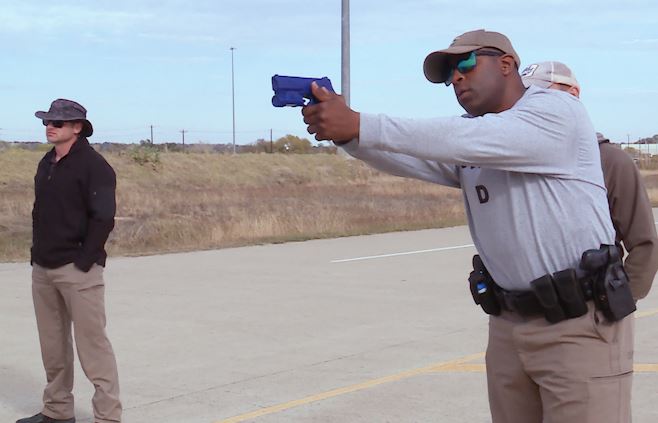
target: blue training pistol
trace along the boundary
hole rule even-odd
[[[272,104],[276,107],[282,107],[291,106],[293,107],[310,105],[318,103],[317,99],[313,95],[311,91],[311,83],[315,81],[320,87],[324,87],[330,91],[335,92],[328,77],[318,78],[311,78],[276,75],[272,76],[272,88],[276,94],[272,98]]]

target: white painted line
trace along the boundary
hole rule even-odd
[[[359,257],[355,258],[343,259],[331,260],[330,263],[339,263],[357,261],[374,259],[391,257],[424,253],[431,252],[444,251],[465,248],[474,247],[473,243],[464,245],[448,247],[431,249],[405,252],[386,254],[380,255]],[[654,223],[658,225],[658,220]]]
[[[332,259],[331,263],[338,263],[356,261],[383,258],[398,256],[417,254],[431,252],[445,251],[457,249],[468,248],[475,246],[472,244],[466,244],[466,245],[438,248],[405,252],[386,254],[382,255],[368,256],[354,258],[333,260]]]

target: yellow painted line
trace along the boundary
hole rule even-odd
[[[393,375],[380,378],[349,386],[328,391],[318,394],[261,409],[236,416],[216,422],[217,423],[238,423],[266,415],[275,413],[303,405],[374,387],[380,385],[397,381],[424,374],[451,372],[461,372],[482,373],[486,371],[486,367],[484,363],[468,363],[472,361],[483,358],[485,353],[481,352],[446,362],[437,363],[424,367],[403,372]],[[634,371],[639,372],[658,372],[658,364],[634,364]],[[642,318],[658,314],[658,309],[635,313],[636,318]]]
[[[486,367],[484,363],[475,364],[467,363],[462,364],[455,364],[450,366],[446,366],[432,371],[436,373],[443,372],[486,372]]]
[[[439,371],[443,371],[442,369],[465,363],[474,360],[482,358],[485,353],[477,353],[453,360],[447,362],[437,363],[424,367],[399,373],[394,375],[384,377],[349,386],[332,390],[300,399],[272,406],[219,421],[216,423],[237,423],[307,404],[350,393],[374,387],[380,385],[401,380],[415,376]]]
[[[449,366],[442,367],[433,371],[434,373],[447,372],[457,372],[466,373],[468,372],[483,373],[486,371],[486,367],[484,363],[478,364],[472,364],[467,363],[463,364],[456,364]],[[634,366],[634,372],[658,372],[658,364],[643,364],[636,363]]]
[[[653,309],[655,310],[649,310],[641,312],[636,312],[636,318],[648,317],[654,315],[658,314],[658,309]]]
[[[634,371],[637,372],[658,372],[658,364],[634,364]]]

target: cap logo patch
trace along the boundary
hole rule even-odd
[[[530,65],[523,70],[521,74],[522,77],[531,77],[534,73],[538,67],[538,64],[533,64],[531,65]]]

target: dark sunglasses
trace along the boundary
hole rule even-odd
[[[58,120],[43,120],[42,122],[44,126],[46,126],[51,125],[56,128],[61,128],[64,126],[65,122],[66,121]]]
[[[478,50],[470,53],[468,57],[458,61],[455,65],[449,65],[448,73],[447,78],[444,82],[446,86],[450,86],[452,82],[454,71],[456,69],[463,74],[467,73],[471,71],[476,67],[477,61],[477,56],[501,56],[505,54],[505,53],[497,51],[483,50]]]

